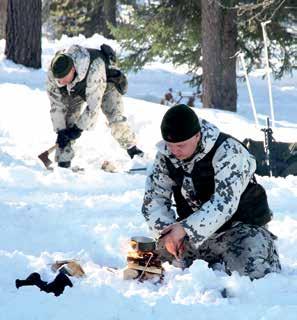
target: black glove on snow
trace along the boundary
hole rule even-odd
[[[32,286],[34,285],[41,289],[43,289],[47,284],[47,282],[41,280],[40,276],[41,275],[35,272],[31,274],[24,280],[16,279],[15,284],[17,289],[18,289],[23,286]]]
[[[44,288],[40,290],[47,292],[48,293],[52,292],[56,296],[58,296],[62,294],[63,293],[66,286],[73,287],[73,285],[71,281],[64,273],[60,272],[52,282],[48,284],[46,284],[48,285]]]
[[[16,279],[15,284],[17,289],[18,289],[23,286],[37,286],[40,290],[45,292],[48,293],[54,293],[55,296],[59,296],[63,293],[66,286],[73,287],[73,285],[71,281],[65,274],[60,272],[56,277],[51,283],[47,283],[47,282],[41,280],[40,276],[41,275],[35,272],[31,274],[24,280]]]
[[[75,124],[73,127],[67,129],[63,129],[59,131],[58,130],[58,134],[56,142],[59,146],[61,149],[65,148],[68,143],[72,140],[74,140],[80,137],[83,130],[78,128]]]
[[[140,157],[143,157],[144,156],[144,152],[137,147],[138,146],[134,146],[132,147],[128,149],[127,148],[127,152],[131,159],[133,159],[134,156],[137,155]]]

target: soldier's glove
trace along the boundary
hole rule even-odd
[[[40,276],[41,275],[35,272],[31,274],[24,280],[16,279],[15,284],[17,289],[18,289],[23,286],[37,286],[40,290],[49,293],[53,292],[55,296],[59,296],[63,293],[66,286],[73,287],[71,280],[63,273],[61,271],[51,283],[47,283],[47,282],[41,280]]]
[[[128,147],[127,152],[131,159],[133,159],[134,156],[137,155],[140,157],[143,157],[144,156],[144,152],[137,147],[138,146],[134,146],[129,148]]]
[[[65,148],[66,146],[70,141],[70,139],[67,134],[67,129],[63,129],[58,131],[57,138],[56,142],[61,149]]]
[[[47,282],[41,280],[40,276],[41,275],[35,272],[31,274],[24,280],[16,279],[15,284],[17,289],[18,289],[23,286],[32,286],[34,285],[41,289],[43,289],[47,284]]]
[[[68,128],[66,133],[69,139],[71,140],[75,140],[79,138],[80,137],[83,130],[79,128],[75,125],[71,126],[73,127]]]
[[[58,296],[62,294],[63,293],[66,286],[73,287],[73,285],[70,279],[63,273],[59,273],[53,281],[45,286],[46,287],[40,290],[47,292],[48,293],[52,292],[56,296]]]
[[[72,140],[74,140],[80,137],[83,130],[82,130],[75,125],[70,128],[64,129],[58,131],[57,141],[56,142],[59,146],[61,149],[65,148],[68,143]]]

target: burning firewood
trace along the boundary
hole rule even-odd
[[[164,270],[158,255],[155,250],[156,248],[156,244],[154,240],[150,238],[144,237],[132,237],[130,244],[133,251],[129,251],[127,255],[127,267],[124,271],[123,275],[125,280],[137,279],[141,281],[157,278],[158,281],[162,281],[163,277]]]

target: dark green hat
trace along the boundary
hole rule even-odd
[[[73,59],[68,56],[64,54],[60,53],[58,53],[53,59],[51,65],[51,69],[54,76],[56,78],[60,79],[66,76],[70,71],[73,66]]]
[[[199,120],[195,112],[191,108],[186,105],[181,104],[172,107],[166,112],[162,120],[161,125],[161,130],[162,136],[165,141],[175,143],[183,141],[189,139],[199,132],[201,128],[200,125]]]

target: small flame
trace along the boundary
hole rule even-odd
[[[136,258],[141,258],[144,256],[140,253],[142,252],[136,251],[129,251],[127,254],[127,256],[133,258],[138,259]]]

